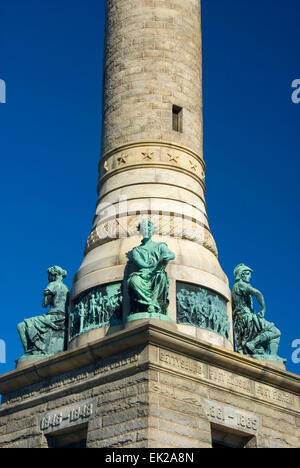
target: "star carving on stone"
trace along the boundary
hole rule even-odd
[[[198,168],[197,164],[196,164],[192,161],[190,159],[189,163],[190,161],[191,170],[197,171],[197,166]]]
[[[119,166],[123,164],[127,164],[128,156],[127,154],[125,154],[121,155],[120,157],[118,157],[117,161]]]
[[[143,160],[152,160],[154,155],[154,154],[155,153],[151,152],[147,151],[149,152],[142,152]]]
[[[169,161],[169,162],[173,162],[177,164],[178,164],[179,158],[178,154],[177,156],[176,156],[168,153]]]

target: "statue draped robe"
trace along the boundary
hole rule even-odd
[[[34,355],[40,354],[45,355],[51,355],[64,350],[64,338],[66,327],[66,322],[68,298],[68,288],[60,281],[52,281],[47,287],[44,292],[44,299],[43,306],[46,307],[50,306],[50,310],[45,314],[24,320],[18,327],[24,348],[25,354]]]
[[[141,313],[145,312],[166,315],[169,303],[169,291],[170,281],[165,269],[169,261],[174,259],[175,255],[169,250],[167,244],[163,243],[157,243],[152,241],[144,242],[143,240],[141,245],[133,249],[132,258],[135,265],[139,267],[139,271],[131,273],[128,280],[128,287],[131,300],[131,313]]]
[[[253,305],[252,297],[248,291],[249,285],[241,281],[234,285],[232,293],[233,301],[233,317],[235,325],[235,342],[237,351],[243,354],[248,354],[249,352],[247,345],[260,336],[263,338],[262,343],[255,352],[263,355],[268,352],[268,344],[270,340],[280,337],[280,331],[275,327],[274,323],[270,322],[256,314]]]

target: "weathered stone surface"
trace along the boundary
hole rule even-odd
[[[266,428],[271,429],[280,427],[280,431],[284,432],[287,435],[295,435],[295,424],[285,422],[283,418],[279,419],[275,417],[265,416],[263,416],[262,421],[262,425]]]
[[[170,411],[165,408],[161,407],[157,407],[151,406],[150,409],[150,413],[157,418],[157,420],[163,421],[170,423],[174,423],[183,426],[187,426],[193,428],[199,428],[199,424],[201,420],[200,420],[194,415],[188,415],[184,413],[180,413],[179,411]]]
[[[176,433],[171,430],[167,431],[149,429],[149,438],[152,442],[157,442],[162,445],[166,448],[170,448],[174,447],[179,448],[201,448],[201,442],[205,442],[208,443],[211,439],[209,432],[199,431],[196,436],[198,438],[191,438],[185,435]],[[198,437],[200,434],[200,440]]]
[[[14,433],[14,436],[18,431],[29,430],[30,434],[31,434],[33,429],[36,428],[37,424],[37,419],[34,415],[33,417],[22,417],[16,420],[12,419],[10,425],[6,425],[6,435]]]
[[[159,229],[152,241],[166,243],[176,258],[170,262],[166,271],[170,279],[170,297],[168,315],[176,325],[176,281],[189,282],[216,292],[224,303],[224,318],[227,325],[226,330],[217,323],[213,331],[181,325],[181,331],[217,345],[233,350],[231,299],[228,280],[219,263],[217,248],[209,227],[205,201],[205,165],[203,156],[201,4],[199,0],[186,0],[182,2],[150,2],[146,0],[110,0],[107,4],[106,37],[104,60],[102,153],[99,165],[98,203],[90,236],[87,241],[84,260],[74,280],[72,291],[72,303],[76,304],[79,298],[94,288],[101,288],[113,282],[123,281],[128,269],[128,253],[140,243],[136,227],[144,220],[152,221]],[[71,332],[69,349],[84,344],[84,338],[78,340]],[[128,304],[124,296],[123,319],[127,318]],[[179,113],[181,125],[176,117]]]
[[[250,439],[246,446],[269,447],[300,447],[300,415],[298,397],[300,390],[299,377],[284,371],[268,368],[263,364],[232,352],[198,342],[197,351],[192,347],[197,344],[172,330],[149,325],[137,328],[141,337],[144,329],[146,334],[144,347],[135,341],[133,329],[123,332],[130,335],[131,349],[120,353],[122,334],[116,339],[112,336],[92,346],[98,355],[101,349],[109,349],[104,359],[82,366],[81,358],[77,360],[79,368],[74,368],[73,351],[66,352],[64,366],[65,372],[51,378],[47,377],[56,360],[60,363],[61,355],[44,362],[40,378],[35,374],[32,386],[18,387],[18,370],[8,375],[0,377],[0,387],[4,395],[4,402],[0,409],[0,447],[48,447],[47,430],[42,430],[39,423],[44,415],[50,415],[50,435],[55,435],[60,426],[60,419],[64,418],[70,409],[76,412],[75,424],[84,422],[83,402],[95,401],[93,415],[85,420],[87,424],[87,447],[212,447],[212,430],[216,427],[229,434],[236,433]],[[28,369],[26,378],[28,383],[33,369]],[[86,350],[84,346],[80,351],[85,356]],[[235,418],[233,423],[229,421],[231,415]],[[259,424],[255,425],[254,418],[259,419]],[[163,347],[159,342],[164,335]],[[255,380],[254,375],[260,375],[259,380]],[[239,372],[234,371],[232,362]]]

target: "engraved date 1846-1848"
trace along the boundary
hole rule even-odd
[[[93,416],[95,410],[96,404],[96,400],[87,400],[89,401],[82,402],[72,406],[61,408],[56,411],[42,415],[40,418],[40,430],[46,433],[54,432],[61,429],[79,424],[86,421]]]

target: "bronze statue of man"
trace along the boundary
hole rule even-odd
[[[235,283],[232,292],[235,339],[236,351],[242,354],[250,356],[258,359],[273,360],[281,362],[286,362],[286,360],[281,358],[277,355],[280,341],[281,333],[275,326],[274,323],[269,322],[264,318],[266,310],[264,298],[261,292],[251,286],[250,282],[253,270],[244,264],[240,264],[234,269]],[[256,314],[253,304],[253,297],[256,298],[261,308],[260,312]]]

